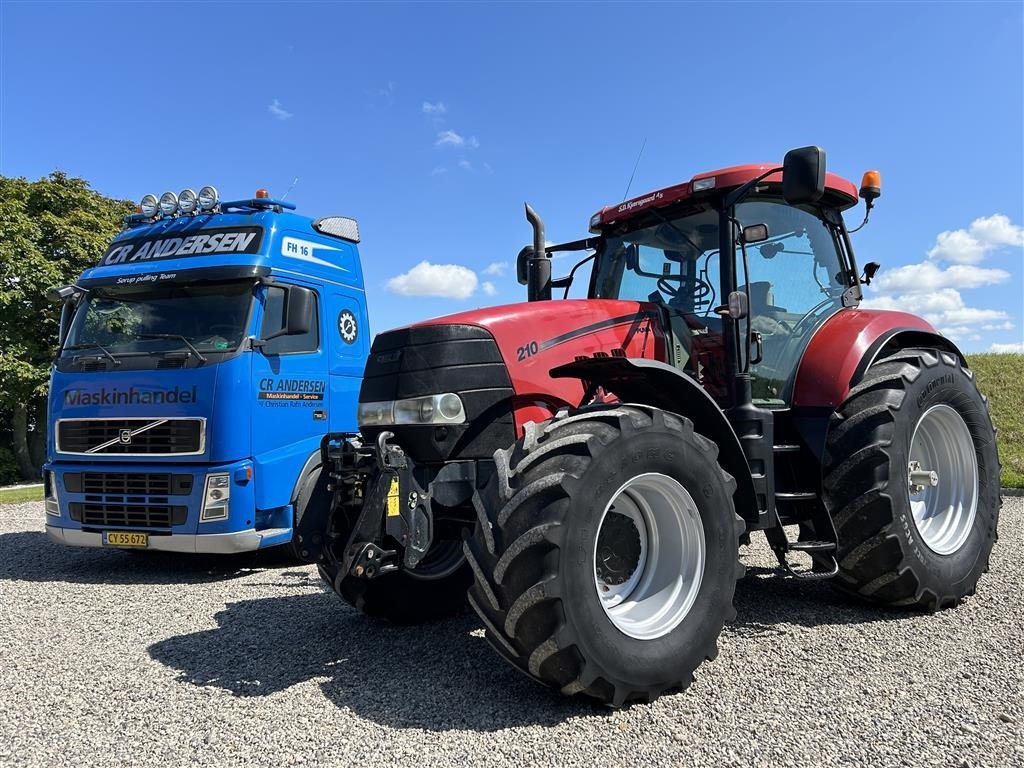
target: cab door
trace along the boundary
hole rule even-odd
[[[262,318],[259,322],[258,344],[253,354],[252,371],[252,438],[256,480],[256,502],[259,509],[279,508],[289,504],[295,483],[308,457],[318,449],[328,422],[330,407],[330,390],[328,384],[328,344],[324,337],[324,306],[322,286],[297,282],[290,283],[279,282],[261,287]],[[312,289],[314,299],[309,310],[308,330],[303,333],[277,335],[285,326],[289,292],[296,287]]]

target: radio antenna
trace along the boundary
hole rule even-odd
[[[625,201],[634,179],[637,168],[646,145],[647,138],[645,137],[637,157],[630,177],[622,200]]]
[[[299,181],[299,177],[297,176],[293,179],[292,183],[287,190],[281,198],[278,199],[284,200],[288,195],[295,187]]]

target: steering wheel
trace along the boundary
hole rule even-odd
[[[694,276],[673,275],[660,277],[656,285],[658,291],[668,296],[670,305],[673,300],[685,296],[691,296],[696,300],[701,299],[714,292],[712,286],[701,278]],[[684,286],[689,286],[689,289],[684,289]],[[673,285],[673,281],[678,285]]]

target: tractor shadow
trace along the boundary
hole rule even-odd
[[[746,562],[746,576],[737,583],[734,604],[738,617],[726,627],[725,632],[739,636],[766,636],[787,634],[784,627],[790,624],[809,628],[828,625],[852,625],[879,622],[891,623],[903,620],[912,620],[916,615],[913,611],[892,609],[875,606],[839,591],[827,580],[801,580],[784,574],[779,568]]]
[[[161,552],[149,550],[137,551],[102,548],[81,548],[62,545],[51,541],[43,531],[19,531],[0,534],[0,581],[57,582],[80,584],[132,585],[145,584],[184,584],[213,582],[236,578],[263,571],[300,566],[283,551],[268,550],[230,555],[203,555]]]
[[[553,725],[575,716],[601,716],[611,710],[564,698],[534,683],[498,659],[478,631],[478,620],[467,612],[450,620],[405,627],[373,621],[341,602],[333,593],[316,592],[235,602],[216,614],[217,628],[170,638],[149,646],[148,653],[155,660],[179,672],[179,681],[198,686],[214,686],[241,697],[263,697],[315,679],[328,700],[337,706],[388,727],[425,729],[431,731],[464,730],[491,731],[526,725]]]

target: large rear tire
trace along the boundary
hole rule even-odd
[[[487,491],[473,538],[466,541],[465,552],[476,577],[468,598],[485,625],[485,636],[500,655],[529,676],[546,685],[616,706],[635,700],[651,701],[666,691],[688,687],[699,664],[717,655],[717,639],[725,621],[736,616],[732,604],[736,580],[743,573],[738,561],[738,539],[744,528],[731,499],[736,483],[718,464],[716,444],[694,432],[691,421],[656,409],[623,405],[587,409],[540,424],[528,424],[524,436],[511,449],[495,453],[496,478]]]
[[[978,390],[972,373],[949,353],[926,349],[906,349],[873,364],[833,418],[828,435],[824,463],[824,500],[833,517],[838,537],[839,572],[835,583],[843,590],[884,605],[936,610],[957,604],[965,596],[973,594],[981,574],[988,570],[990,552],[996,539],[1000,505],[999,466],[994,432],[985,399]]]

